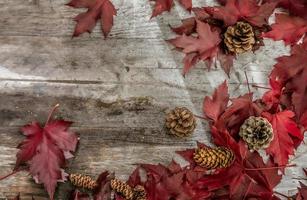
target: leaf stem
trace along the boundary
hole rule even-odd
[[[201,116],[197,115],[194,114],[195,117],[198,118],[202,119],[207,120],[206,118]]]
[[[286,198],[289,199],[290,197],[286,195],[276,191],[274,191],[274,193]]]
[[[252,180],[250,180],[249,184],[243,198],[243,200],[245,200],[248,194],[248,193],[250,190],[252,182]]]
[[[52,109],[49,114],[46,122],[45,125],[46,126],[49,122],[50,121],[53,114],[60,105],[61,104],[56,104]]]
[[[271,88],[257,85],[256,84],[252,84],[252,87],[264,89],[270,90]]]
[[[296,164],[293,164],[289,165],[285,165],[273,167],[269,167],[259,168],[245,168],[246,171],[251,171],[266,170],[279,169],[288,167],[292,167],[296,166]]]
[[[307,180],[307,178],[303,178],[295,177],[291,179],[300,180]]]
[[[20,170],[15,170],[8,174],[4,176],[0,177],[0,181],[5,179],[21,171],[23,169],[18,169]]]
[[[245,76],[248,88],[249,93],[251,93],[250,85],[249,82],[248,77],[246,71],[244,71]]]

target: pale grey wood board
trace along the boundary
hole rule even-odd
[[[213,92],[214,88],[227,79],[231,96],[236,96],[248,92],[244,74],[246,70],[250,83],[267,86],[267,77],[277,56],[289,54],[289,47],[285,47],[282,42],[265,41],[266,46],[255,52],[239,56],[229,79],[220,68],[213,68],[209,73],[203,63],[198,64],[185,78],[181,75],[183,55],[174,50],[165,40],[174,37],[169,28],[169,24],[176,25],[189,14],[177,6],[170,12],[150,20],[153,5],[146,0],[115,0],[114,4],[119,8],[115,23],[108,39],[103,40],[98,25],[91,35],[85,34],[81,37],[72,39],[71,35],[75,24],[72,18],[84,9],[73,9],[64,5],[68,1],[34,0],[0,0],[0,154],[0,175],[9,173],[14,165],[17,144],[24,138],[20,133],[20,127],[34,120],[45,121],[49,108],[57,103],[62,104],[56,116],[74,121],[73,128],[81,138],[79,147],[74,159],[70,163],[67,171],[86,173],[94,177],[104,170],[115,171],[118,176],[123,179],[127,178],[138,162],[167,164],[174,158],[181,163],[185,163],[173,152],[195,146],[196,140],[210,144],[210,136],[207,124],[199,121],[195,134],[191,138],[181,139],[168,136],[163,127],[165,112],[176,106],[185,106],[201,116],[203,98]],[[22,199],[30,199],[32,195],[38,199],[47,199],[46,193],[41,186],[34,183],[27,173],[21,173],[0,182],[0,199],[13,196],[20,192]],[[306,166],[306,155],[307,147],[303,143],[291,162],[299,166],[286,169],[286,175],[277,190],[286,194],[292,194],[298,185],[298,181],[292,178],[303,177],[301,167]],[[215,1],[205,0],[193,1],[195,6],[214,5]],[[264,90],[253,88],[256,97],[260,97]],[[59,194],[67,189],[66,183],[59,186]]]

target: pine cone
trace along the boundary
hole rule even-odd
[[[191,134],[192,134],[196,127],[196,121],[194,116],[193,113],[186,108],[184,107],[176,107],[176,108],[171,111],[171,112],[167,114],[166,119],[166,126],[169,130],[169,133],[176,136],[181,137],[187,136]]]
[[[253,27],[248,23],[244,22],[238,22],[234,25],[228,27],[226,32],[224,34],[224,42],[228,50],[229,51],[234,53],[239,54],[252,50],[253,46],[256,42],[255,39],[255,35],[253,31]]]
[[[137,185],[133,190],[134,194],[133,195],[133,200],[146,200],[146,192],[144,187],[140,185]]]
[[[95,180],[94,180],[89,176],[84,175],[80,174],[70,174],[69,177],[69,179],[72,184],[73,185],[77,187],[84,188],[82,189],[94,190],[97,186],[97,184]]]
[[[232,151],[231,150],[224,147],[218,147],[216,148],[199,148],[195,150],[193,157],[195,162],[200,166],[208,169],[225,168],[229,167],[233,162],[234,160],[234,155]]]
[[[273,140],[274,135],[272,126],[268,120],[262,117],[256,117],[252,116],[245,120],[245,121],[241,127],[240,126],[240,130],[239,134],[242,138],[247,144],[250,150],[258,150],[263,148],[267,148],[272,140]]]
[[[111,179],[111,186],[112,190],[113,190],[117,193],[121,195],[127,200],[133,200],[134,192],[132,188],[126,183],[117,179],[113,179],[112,181]]]

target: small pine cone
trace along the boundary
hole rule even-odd
[[[252,116],[245,120],[245,121],[241,127],[240,126],[240,130],[239,134],[242,138],[247,144],[250,150],[257,150],[261,149],[266,148],[270,145],[270,143],[273,139],[274,135],[272,126],[268,120],[262,117],[256,117]]]
[[[224,43],[229,51],[234,53],[239,54],[252,50],[253,47],[256,42],[254,33],[253,28],[249,23],[243,22],[237,22],[234,26],[229,26],[224,34]]]
[[[176,107],[176,108],[171,111],[171,112],[167,114],[166,119],[166,126],[169,131],[170,134],[175,135],[179,137],[183,137],[192,134],[196,127],[196,120],[192,112],[186,108],[184,107]]]
[[[97,182],[94,180],[89,176],[84,175],[80,174],[70,174],[69,177],[69,179],[72,184],[73,185],[77,187],[84,188],[82,189],[94,190],[97,186]]]
[[[146,192],[144,187],[140,185],[138,185],[132,190],[134,191],[133,200],[146,200]]]
[[[196,149],[193,156],[194,160],[198,165],[207,169],[226,168],[230,166],[233,162],[235,157],[232,151],[226,148],[222,147],[219,147],[215,148],[200,148]]]
[[[124,182],[117,179],[113,179],[112,181],[111,179],[111,186],[112,190],[113,190],[117,193],[121,195],[127,200],[133,200],[134,191],[133,190],[128,184]]]

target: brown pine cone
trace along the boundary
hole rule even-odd
[[[111,179],[111,186],[112,190],[113,190],[117,193],[121,195],[127,200],[133,200],[134,194],[134,192],[132,188],[126,183],[117,179],[113,179],[112,181]]]
[[[217,147],[215,148],[199,148],[195,150],[193,157],[195,162],[200,166],[208,169],[225,168],[229,167],[233,162],[234,160],[234,155],[232,151],[231,150],[224,147]]]
[[[146,192],[144,187],[140,185],[137,185],[133,190],[134,194],[133,195],[133,200],[146,200]]]
[[[179,137],[183,137],[192,134],[196,127],[196,120],[192,112],[186,108],[184,107],[177,107],[167,114],[166,119],[166,126],[169,131],[170,134],[175,135]]]
[[[266,118],[252,116],[245,120],[245,121],[241,127],[240,126],[240,130],[239,134],[242,138],[247,144],[250,150],[257,150],[261,149],[266,148],[270,145],[270,143],[273,139],[274,136],[273,131],[272,125],[270,123]]]
[[[229,51],[233,53],[239,54],[252,50],[253,47],[256,42],[254,33],[253,28],[249,23],[241,21],[232,26],[229,26],[224,34],[224,43]]]
[[[94,190],[97,186],[97,184],[95,180],[94,180],[89,176],[84,175],[80,174],[70,174],[69,177],[69,179],[72,184],[73,185],[77,187],[90,190]]]

